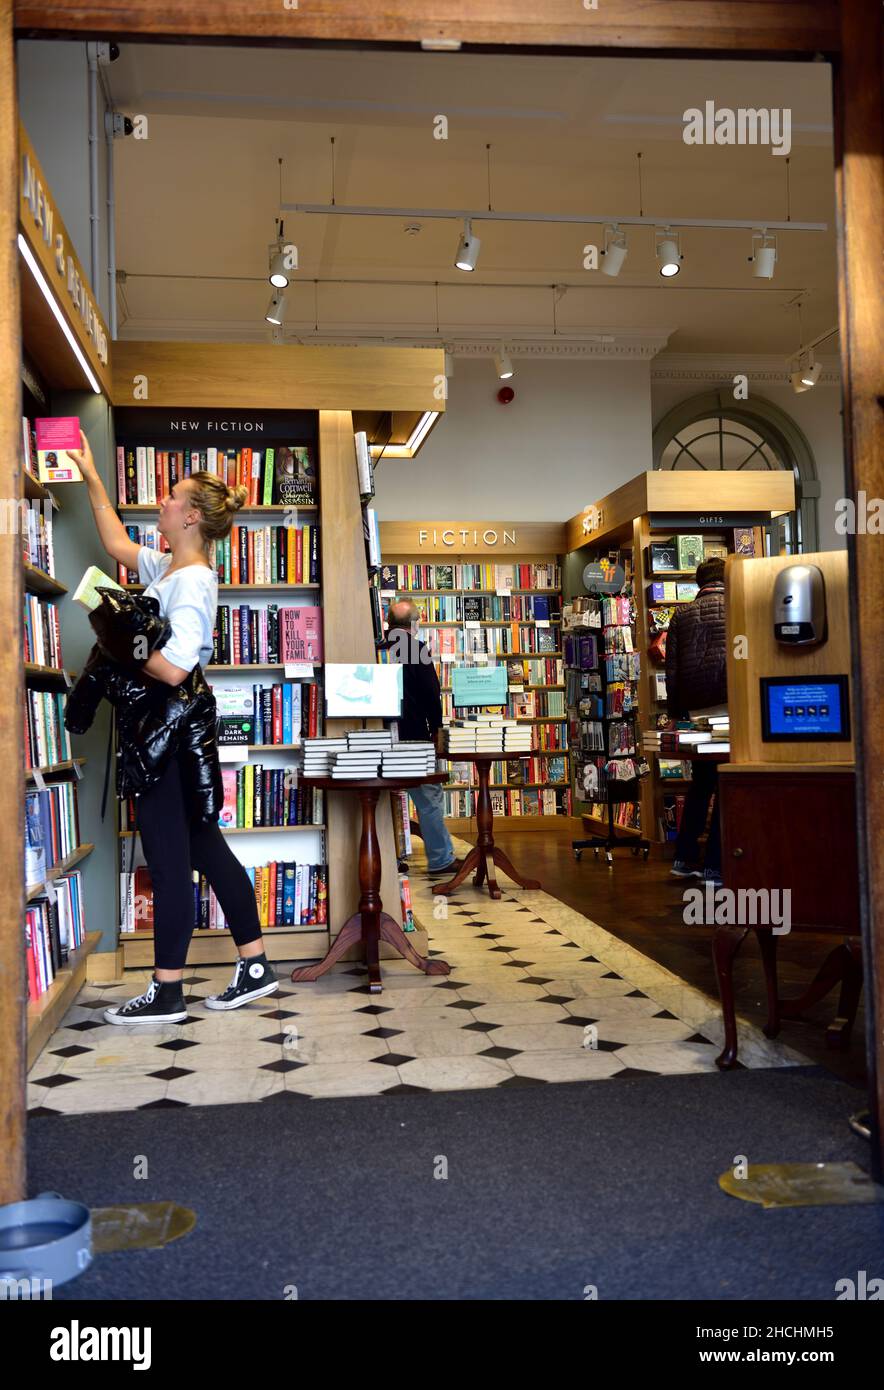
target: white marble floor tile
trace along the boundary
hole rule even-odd
[[[524,1053],[510,1059],[510,1064],[517,1075],[550,1082],[564,1082],[605,1079],[613,1076],[624,1067],[619,1053],[592,1051],[581,1048],[570,1052],[538,1051]]]
[[[402,1080],[406,1084],[420,1086],[434,1090],[476,1089],[496,1085],[508,1078],[512,1073],[507,1064],[499,1059],[474,1056],[470,1057],[420,1058],[400,1065],[398,1069]]]
[[[259,1101],[284,1089],[283,1073],[258,1070],[230,1068],[226,1070],[205,1070],[167,1082],[166,1098],[192,1105],[231,1104]]]
[[[643,1044],[629,1044],[617,1050],[616,1057],[626,1066],[663,1074],[672,1074],[716,1071],[715,1058],[720,1049],[712,1044],[663,1042]]]
[[[533,1000],[524,1003],[499,1001],[483,1004],[471,1011],[477,1021],[501,1025],[527,1025],[547,1023],[563,1019],[568,1016],[565,1006]]]
[[[379,1065],[375,1062],[349,1062],[345,1063],[316,1063],[285,1073],[285,1089],[307,1094],[317,1099],[361,1095],[376,1095],[398,1083],[400,1078],[396,1067]]]
[[[583,1050],[584,1032],[581,1027],[564,1025],[560,1023],[540,1023],[536,1024],[511,1024],[496,1028],[493,1034],[493,1045],[507,1048],[512,1048],[520,1052],[551,1051],[566,1053]]]
[[[404,1031],[398,1036],[388,1040],[390,1047],[395,1053],[415,1058],[441,1058],[476,1055],[496,1041],[489,1033],[472,1031],[456,1025],[437,1024],[428,1028],[415,1026]]]
[[[134,1109],[164,1097],[168,1083],[160,1079],[136,1078],[120,1081],[109,1075],[91,1080],[78,1080],[70,1085],[53,1089],[50,1101],[44,1102],[51,1108],[67,1114],[99,1112]]]

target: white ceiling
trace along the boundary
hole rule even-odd
[[[476,274],[461,274],[452,264],[460,228],[457,221],[291,214],[285,236],[299,248],[299,268],[286,319],[290,339],[411,341],[500,338],[513,342],[613,334],[619,343],[669,344],[670,352],[787,354],[799,344],[796,298],[801,298],[804,342],[836,322],[834,196],[829,69],[824,63],[725,63],[638,59],[131,45],[105,73],[117,109],[148,116],[148,139],[116,142],[117,266],[127,275],[120,297],[121,337],[266,338],[267,252],[280,202],[278,159],[283,158],[282,202],[328,203],[332,196],[332,136],[338,204],[465,209],[488,207],[486,144],[490,143],[492,206],[500,210],[632,215],[640,213],[636,153],[642,151],[642,212],[655,217],[785,220],[790,179],[792,220],[827,222],[828,232],[781,232],[777,271],[771,283],[752,278],[749,231],[688,229],[682,234],[683,269],[674,282],[657,274],[652,227],[631,228],[627,263],[616,280],[583,269],[583,246],[601,241],[602,227],[501,222],[476,224],[483,246]],[[686,146],[682,139],[682,112],[709,99],[724,107],[790,107],[793,149],[789,162],[761,147]],[[448,117],[448,140],[433,139],[434,116]],[[404,233],[407,221],[420,222],[418,235]]]

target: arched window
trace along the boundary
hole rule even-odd
[[[775,519],[768,528],[770,554],[812,552],[818,547],[818,499],[820,490],[815,463],[808,441],[794,421],[772,403],[756,397],[750,402],[735,401],[729,391],[711,391],[689,399],[670,410],[657,425],[653,437],[653,468],[705,471],[787,469],[793,472],[796,485],[796,511]]]

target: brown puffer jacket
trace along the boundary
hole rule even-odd
[[[693,601],[675,614],[668,629],[666,648],[666,681],[668,710],[671,717],[683,717],[689,712],[725,703],[727,698],[725,600],[723,582],[717,581],[704,586]]]

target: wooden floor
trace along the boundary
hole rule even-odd
[[[495,839],[523,873],[540,879],[543,889],[716,999],[718,995],[711,948],[711,929],[684,925],[682,893],[692,883],[669,878],[669,862],[636,859],[627,851],[616,850],[613,868],[586,849],[579,864],[571,851],[571,826],[552,826],[545,833],[495,825]],[[864,997],[861,1002],[849,1050],[840,1053],[826,1047],[825,1028],[834,1015],[838,994],[834,991],[810,1012],[808,1022],[784,1022],[779,1039],[846,1080],[862,1085],[866,1082]],[[797,934],[780,938],[778,946],[778,973],[782,997],[801,994],[838,937]],[[740,949],[733,969],[737,1011],[761,1026],[766,1018],[763,971],[754,933],[750,932]],[[462,836],[474,843],[475,833]]]

